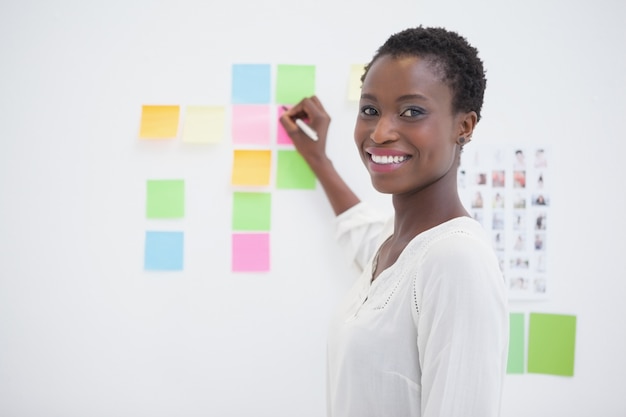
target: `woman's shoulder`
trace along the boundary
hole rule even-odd
[[[416,245],[422,248],[434,246],[442,244],[450,244],[458,241],[475,240],[486,242],[488,241],[486,232],[482,226],[473,218],[464,216],[454,218],[433,227],[419,234],[411,241],[410,245]]]
[[[494,260],[495,255],[485,230],[476,220],[470,217],[457,217],[440,224],[416,236],[405,249],[408,260],[418,267],[426,263],[461,263],[470,261],[473,263],[476,258]]]

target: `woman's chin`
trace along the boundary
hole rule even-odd
[[[371,181],[372,185],[375,190],[380,193],[385,194],[394,194],[397,190],[393,187],[392,187],[388,184],[384,184],[374,180]]]

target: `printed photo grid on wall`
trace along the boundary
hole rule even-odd
[[[459,190],[464,203],[474,218],[482,224],[489,233],[507,284],[510,299],[546,299],[549,293],[549,286],[546,256],[549,248],[549,226],[550,194],[549,151],[543,146],[525,146],[521,147],[486,145],[474,142],[466,145],[461,158],[461,166],[459,172]]]

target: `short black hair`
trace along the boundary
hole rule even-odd
[[[429,60],[440,74],[442,81],[451,88],[453,96],[452,108],[453,112],[466,111],[476,111],[478,121],[480,120],[486,82],[485,72],[482,61],[478,56],[478,50],[468,43],[466,39],[455,32],[439,27],[420,27],[409,28],[392,35],[386,41],[377,51],[370,62],[366,66],[360,81],[364,81],[370,68],[378,58],[388,55],[394,58],[409,56],[415,56]]]

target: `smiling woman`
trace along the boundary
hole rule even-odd
[[[328,414],[333,417],[394,415],[431,417],[438,416],[490,417],[499,415],[502,386],[505,373],[508,338],[508,310],[503,278],[489,239],[479,224],[468,215],[458,196],[457,173],[462,149],[470,140],[479,119],[486,82],[482,65],[476,50],[457,34],[444,29],[418,27],[392,35],[366,66],[354,138],[358,151],[376,190],[391,194],[395,212],[393,218],[384,220],[357,197],[338,174],[324,151],[330,119],[318,97],[306,98],[283,114],[281,121],[296,147],[317,175],[336,214],[339,242],[347,246],[362,274],[339,307],[331,323],[328,342]],[[305,116],[319,135],[319,141],[311,141],[297,127],[294,120]]]

